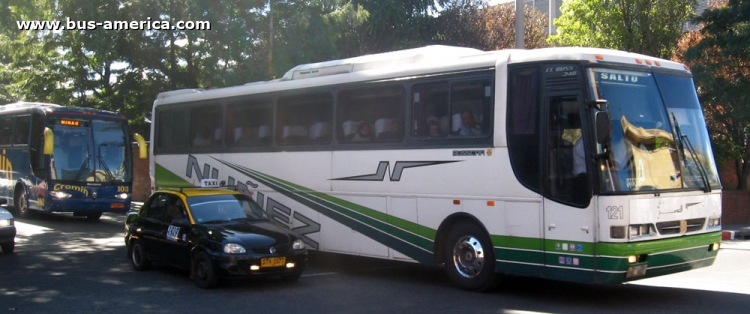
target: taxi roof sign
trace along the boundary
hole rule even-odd
[[[220,187],[219,180],[217,179],[201,179],[200,182],[200,187]]]

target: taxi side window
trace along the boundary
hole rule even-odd
[[[152,199],[145,209],[143,216],[146,219],[157,221],[163,221],[165,214],[166,210],[166,206],[168,203],[169,195],[159,195]]]
[[[166,201],[166,210],[165,210],[163,222],[167,224],[171,224],[171,222],[175,219],[187,218],[182,200],[178,197],[174,195],[169,195]]]

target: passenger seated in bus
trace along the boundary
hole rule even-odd
[[[400,140],[402,137],[401,125],[399,119],[388,119],[383,126],[384,130],[380,131],[377,136],[378,140],[383,140],[387,141]]]
[[[330,124],[327,122],[316,122],[310,126],[309,131],[309,136],[310,140],[318,142],[323,142],[327,141],[330,137],[329,138],[330,130]]]
[[[196,135],[193,141],[193,146],[198,147],[202,147],[209,146],[213,143],[212,142],[210,134],[211,134],[210,130],[206,127],[200,129],[200,130]]]
[[[21,130],[16,137],[15,142],[17,144],[27,144],[28,140],[28,135],[27,131],[23,130]]]
[[[458,132],[459,135],[478,135],[482,134],[481,128],[476,122],[473,113],[469,110],[464,110],[461,115],[461,125]]]
[[[436,121],[430,121],[428,124],[428,132],[429,136],[434,137],[439,137],[443,136],[442,132],[441,132],[439,123]]]
[[[363,142],[372,141],[373,139],[371,128],[369,124],[365,122],[363,122],[357,127],[357,132],[352,139],[352,142]]]
[[[236,139],[235,144],[243,146],[252,145],[256,143],[258,139],[258,138],[255,133],[254,128],[250,127],[243,127],[240,136]]]

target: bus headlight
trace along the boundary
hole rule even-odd
[[[242,254],[246,253],[246,249],[241,245],[236,243],[228,243],[224,245],[224,250],[223,248],[224,253],[231,254]]]
[[[721,218],[719,217],[710,217],[708,220],[707,224],[707,228],[709,229],[720,228],[721,226]]]
[[[294,241],[292,246],[294,250],[301,250],[305,249],[305,244],[303,240],[299,239],[298,239]]]
[[[125,200],[129,198],[129,193],[121,193],[114,196],[116,197],[116,198],[121,200]]]
[[[655,227],[651,224],[639,224],[635,225],[629,225],[629,238],[632,239],[642,238],[643,237],[656,235]]]
[[[55,198],[60,199],[70,198],[73,195],[62,191],[52,191],[51,190],[50,195]]]
[[[626,227],[624,226],[611,226],[610,229],[610,237],[614,239],[624,239],[625,237],[626,231]]]

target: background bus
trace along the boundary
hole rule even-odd
[[[126,212],[130,207],[132,184],[132,162],[131,139],[128,132],[127,120],[122,116],[111,112],[89,108],[65,107],[54,104],[26,102],[19,102],[0,107],[0,197],[8,200],[8,204],[14,206],[18,216],[27,217],[30,210],[53,212],[71,212],[76,216],[85,216],[90,220],[98,220],[104,212]],[[147,154],[143,142],[143,157]],[[141,143],[143,138],[137,135]]]
[[[464,289],[483,290],[492,287],[503,273],[582,282],[617,283],[712,265],[720,244],[721,189],[703,115],[689,70],[684,65],[647,56],[611,50],[582,48],[557,48],[485,52],[459,47],[430,46],[421,48],[297,66],[277,80],[211,90],[181,90],[161,93],[153,105],[151,170],[156,188],[196,185],[204,178],[216,178],[247,189],[274,219],[303,235],[310,247],[323,251],[444,265],[451,282]]]

